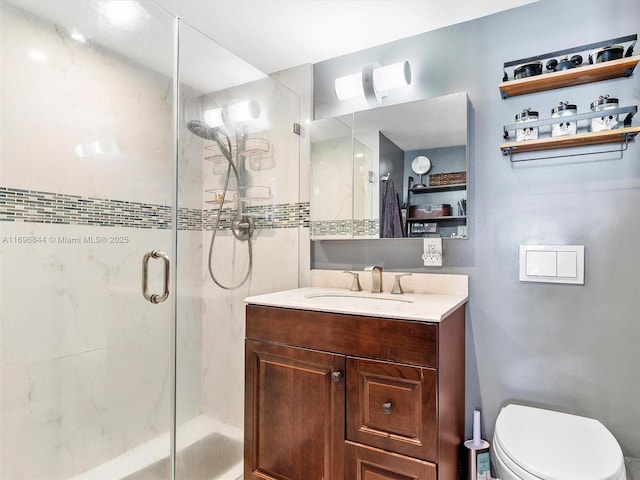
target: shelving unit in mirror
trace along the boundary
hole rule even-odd
[[[412,176],[408,177],[406,226],[408,237],[427,237],[466,238],[466,226],[467,222],[466,209],[466,172],[449,172],[429,176],[429,185],[415,184]],[[452,203],[439,203],[439,201],[451,201],[452,195],[441,195],[449,192],[464,192],[464,194]],[[465,183],[452,183],[461,181]]]

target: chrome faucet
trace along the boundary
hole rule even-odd
[[[371,293],[382,293],[382,272],[383,270],[381,266],[370,266],[363,269],[366,271],[372,271]]]

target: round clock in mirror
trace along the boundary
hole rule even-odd
[[[429,172],[432,166],[431,162],[428,157],[420,155],[414,158],[411,165],[412,169],[415,173],[420,175],[419,185],[413,185],[420,187],[426,187],[425,186],[422,180],[423,175]]]

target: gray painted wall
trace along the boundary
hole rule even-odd
[[[406,59],[416,64],[413,90],[387,98],[390,104],[466,90],[473,104],[471,142],[470,240],[445,240],[444,268],[431,270],[421,266],[422,245],[419,240],[360,240],[312,242],[312,268],[357,269],[376,262],[388,270],[469,274],[470,298],[467,310],[467,434],[470,430],[471,411],[477,407],[483,409],[486,435],[490,438],[499,408],[509,400],[535,404],[597,418],[613,431],[627,455],[640,456],[640,314],[638,309],[640,262],[638,247],[640,243],[640,144],[632,144],[622,159],[604,155],[563,160],[511,164],[499,151],[502,125],[514,122],[514,115],[524,107],[532,107],[548,119],[552,107],[562,100],[571,100],[584,112],[601,93],[619,97],[621,105],[638,105],[640,94],[640,68],[630,77],[501,100],[497,87],[506,61],[631,34],[640,31],[640,2],[633,0],[542,0],[541,2],[314,65],[315,109],[318,117],[367,107],[356,103],[338,104],[332,99],[331,82],[374,58],[384,64]],[[519,244],[584,244],[586,268],[585,286],[520,283],[518,279],[518,248]]]

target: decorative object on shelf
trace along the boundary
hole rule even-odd
[[[525,78],[542,74],[542,62],[537,61],[516,66],[514,70],[514,78],[517,79]]]
[[[466,171],[459,172],[452,172],[435,174],[429,175],[429,186],[442,186],[449,185],[462,184],[466,183]]]
[[[596,132],[618,128],[618,115],[602,115],[604,116],[592,118],[590,124],[590,132]],[[607,110],[617,109],[619,105],[619,102],[617,98],[612,98],[607,94],[600,97],[590,105],[590,110],[593,112],[603,112]]]
[[[552,118],[563,118],[566,120],[559,123],[555,123],[552,125],[551,136],[556,137],[567,135],[573,135],[577,133],[577,123],[575,120],[567,122],[566,117],[574,117],[577,113],[577,106],[566,101],[558,103],[560,104],[552,109]]]
[[[516,141],[522,141],[538,139],[539,134],[538,127],[528,127],[524,126],[516,130]],[[529,123],[539,120],[539,115],[537,111],[532,111],[530,107],[526,107],[528,108],[523,109],[521,113],[515,115],[515,120],[517,124]]]
[[[545,54],[504,63],[503,72],[503,82],[498,85],[503,99],[514,96],[605,80],[614,78],[631,76],[636,66],[640,60],[640,56],[633,56],[633,49],[638,39],[636,34]],[[532,64],[548,60],[547,64],[552,71],[542,74],[525,76],[518,69],[523,66]],[[583,58],[591,51],[590,64],[577,64],[578,57]],[[507,71],[514,68],[512,77]],[[559,58],[555,64],[555,58]]]
[[[577,67],[582,64],[583,60],[582,56],[578,55],[574,55],[570,58],[566,55],[557,60],[553,59],[549,60],[546,64],[546,69],[554,72],[566,70]]]
[[[457,205],[458,203],[458,216],[466,216],[466,199],[463,198],[463,199],[458,200]]]
[[[622,128],[593,132],[577,133],[573,135],[564,135],[557,137],[549,137],[526,141],[512,141],[499,145],[503,155],[508,156],[511,162],[535,160],[546,158],[554,158],[587,155],[614,152],[623,152],[627,150],[629,142],[633,140],[640,132],[640,126],[631,126],[633,117],[637,111],[637,106],[628,106],[626,107],[612,108],[606,112],[612,116],[622,116]],[[619,149],[583,153],[567,154],[514,160],[513,154],[563,148],[605,144],[616,143],[621,144]],[[602,116],[602,111],[591,111],[587,113],[577,114],[571,117],[571,122],[579,122]],[[538,127],[551,125],[559,123],[557,118],[550,118],[529,123],[528,127]],[[503,135],[506,141],[510,138],[509,131],[515,131],[522,125],[515,123],[503,126]]]
[[[426,219],[438,217],[442,217],[451,216],[451,204],[438,204],[436,205],[413,205],[409,207],[409,219]]]
[[[623,58],[624,51],[624,47],[621,45],[611,45],[598,49],[589,54],[589,64],[593,64],[616,60]]]
[[[412,169],[415,173],[420,175],[420,184],[415,186],[421,187],[425,187],[422,180],[423,175],[427,173],[431,170],[432,166],[431,162],[428,157],[422,155],[414,158],[411,165]]]
[[[416,222],[411,225],[411,232],[409,233],[416,234],[438,234],[438,223],[420,222]]]

